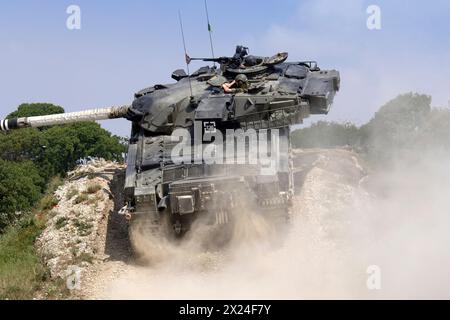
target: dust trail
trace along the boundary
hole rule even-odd
[[[116,299],[236,299],[369,298],[450,298],[450,286],[446,285],[450,276],[450,255],[448,251],[450,218],[448,211],[450,207],[450,170],[442,159],[427,158],[423,161],[391,168],[387,171],[367,176],[355,153],[343,150],[314,150],[298,155],[298,159],[307,159],[298,181],[301,188],[296,197],[295,218],[289,229],[281,234],[273,231],[271,226],[254,213],[242,209],[230,244],[221,250],[205,250],[202,243],[210,241],[215,236],[199,227],[189,238],[177,245],[167,243],[163,249],[168,255],[160,263],[149,267],[129,266],[127,272],[109,284],[102,297]],[[367,267],[375,264],[381,268],[381,290],[368,290],[366,283],[368,276]]]
[[[364,225],[367,234],[372,235],[372,241],[366,236],[360,246],[369,251],[371,260],[377,262],[382,269],[384,286],[380,293],[387,298],[393,298],[446,299],[450,298],[450,235],[449,231],[450,225],[450,157],[446,155],[439,156],[435,153],[422,152],[422,154],[417,153],[414,157],[401,158],[388,172],[375,174],[368,182],[368,187],[380,195],[372,204],[366,218]]]

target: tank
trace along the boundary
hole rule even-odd
[[[189,75],[182,69],[172,72],[174,83],[154,85],[137,92],[131,105],[44,116],[1,120],[0,129],[4,131],[29,127],[38,127],[85,121],[125,118],[131,122],[131,131],[126,161],[127,165],[124,189],[126,204],[120,212],[133,223],[144,223],[155,234],[162,234],[180,237],[190,230],[192,223],[199,219],[216,228],[233,223],[242,210],[254,210],[257,214],[276,217],[279,221],[288,219],[293,196],[294,185],[290,147],[290,126],[298,124],[311,115],[328,113],[340,84],[339,72],[335,70],[321,70],[315,61],[286,62],[289,54],[279,53],[271,57],[249,56],[247,47],[237,46],[234,56],[208,59],[186,57],[188,63],[193,60],[214,61],[214,66],[207,65]]]

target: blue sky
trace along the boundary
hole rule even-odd
[[[173,70],[184,66],[183,51],[177,15],[182,10],[188,51],[191,56],[208,56],[210,52],[203,0],[179,1],[79,1],[22,1],[2,1],[0,5],[0,117],[5,116],[23,102],[49,102],[62,105],[67,111],[131,103],[135,91],[153,84],[171,82],[170,75]],[[288,51],[292,60],[317,60],[322,68],[334,68],[341,72],[342,88],[328,117],[315,117],[310,120],[325,119],[365,123],[383,103],[401,93],[412,91],[433,95],[433,106],[447,107],[450,99],[450,2],[442,0],[428,1],[395,0],[385,1],[344,0],[340,1],[325,0],[245,1],[226,1],[208,0],[216,55],[231,55],[237,43],[249,46],[252,54],[271,55],[279,51]],[[73,3],[81,7],[82,29],[73,31],[66,29],[66,8]],[[371,31],[366,28],[367,8],[372,3],[381,7],[382,30]],[[129,125],[124,119],[101,123],[116,134],[128,135]]]

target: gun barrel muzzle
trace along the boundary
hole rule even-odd
[[[3,131],[8,131],[10,128],[9,120],[5,119],[6,120],[0,120],[0,130]]]

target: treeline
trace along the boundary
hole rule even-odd
[[[325,148],[341,146],[349,146],[365,155],[374,164],[383,165],[408,153],[418,155],[422,153],[446,154],[450,152],[450,109],[431,108],[431,97],[427,95],[408,93],[399,96],[382,106],[369,122],[359,127],[351,123],[319,122],[314,124],[307,128],[297,130],[292,133],[292,142],[294,147],[301,148]]]
[[[110,160],[122,161],[126,149],[120,137],[114,136],[102,128],[96,123],[80,123],[56,126],[37,129],[31,128],[4,133],[0,133],[0,231],[31,209],[41,197],[52,177],[63,176],[70,170],[74,168],[78,159],[90,156],[103,158]],[[50,104],[21,104],[16,111],[6,117],[11,118],[63,113],[64,108]]]

